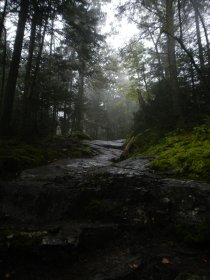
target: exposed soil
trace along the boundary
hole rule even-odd
[[[155,280],[210,280],[210,184],[161,178],[147,168],[149,158],[135,159],[129,159],[119,162],[115,160],[121,156],[122,141],[109,142],[105,141],[93,141],[89,143],[95,151],[95,156],[90,159],[71,159],[61,160],[46,166],[24,171],[19,178],[12,182],[0,182],[0,279],[42,280],[128,280],[132,279]]]

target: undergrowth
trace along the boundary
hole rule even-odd
[[[41,141],[34,143],[25,143],[19,140],[0,141],[0,177],[9,178],[17,176],[22,170],[46,164],[56,160],[69,157],[70,158],[76,158],[91,155],[91,151],[89,146],[80,141],[81,137],[75,136],[60,136],[50,137]],[[84,137],[81,138],[84,139]]]

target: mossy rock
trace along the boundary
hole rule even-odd
[[[136,152],[137,155],[156,156],[154,160],[148,165],[153,169],[159,171],[163,173],[181,177],[186,178],[204,180],[210,180],[210,142],[208,138],[210,137],[208,134],[204,136],[196,133],[193,130],[191,133],[187,132],[183,132],[180,134],[175,133],[171,133],[160,140],[159,139],[159,144],[154,145],[143,151],[141,147]]]
[[[5,152],[5,154],[1,154],[0,157],[0,162],[1,176],[4,177],[13,176],[11,177],[18,175],[23,169],[38,166],[44,163],[45,162],[43,152],[42,150],[35,148],[29,145],[21,145],[23,146],[13,147],[10,150]]]
[[[44,153],[42,149],[33,147],[28,145],[26,146],[19,147],[15,149],[14,148],[13,154],[12,152],[14,158],[15,158],[21,162],[22,168],[26,168],[32,166],[37,166],[44,163]]]
[[[92,139],[89,135],[82,131],[74,131],[70,136],[70,137],[80,140],[92,140]]]
[[[42,142],[31,144],[27,144],[13,141],[5,142],[0,141],[0,176],[5,178],[9,178],[16,177],[22,170],[39,166],[59,159],[66,158],[71,158],[88,157],[92,155],[90,147],[75,137],[59,136],[55,136],[42,141]],[[83,139],[88,137],[83,135]]]

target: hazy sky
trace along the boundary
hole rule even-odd
[[[112,0],[111,3],[107,3],[102,7],[103,11],[107,13],[107,18],[106,23],[102,28],[102,32],[107,33],[111,33],[111,34],[107,36],[107,41],[110,46],[116,49],[120,48],[126,42],[134,35],[138,33],[138,29],[136,28],[135,24],[129,23],[125,17],[120,20],[114,16],[117,12],[117,5],[118,7],[120,1],[114,0]]]

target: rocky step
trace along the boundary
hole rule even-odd
[[[5,251],[1,249],[0,260],[0,279],[42,280],[65,280],[69,279],[74,280],[128,280],[141,279],[146,280],[150,279],[157,280],[206,280],[210,279],[210,266],[209,268],[210,257],[207,250],[193,248],[189,249],[168,236],[166,238],[156,230],[126,228],[122,229],[115,225],[95,224],[91,226],[84,224],[71,226],[67,225],[63,228],[51,226],[43,230],[20,231],[19,233],[11,233],[6,236],[10,245]]]
[[[81,181],[75,180],[70,177],[62,177],[45,184],[38,182],[14,182],[2,185],[0,189],[1,194],[0,199],[0,218],[1,224],[42,224],[56,223],[63,220],[71,221],[73,220],[106,223],[110,223],[136,225],[151,225],[155,224],[160,226],[169,225],[181,225],[185,224],[191,226],[201,225],[203,228],[206,224],[206,236],[210,231],[210,187],[206,184],[201,184],[191,181],[169,180],[148,176],[133,176],[129,177],[106,173],[99,174],[90,174]]]

